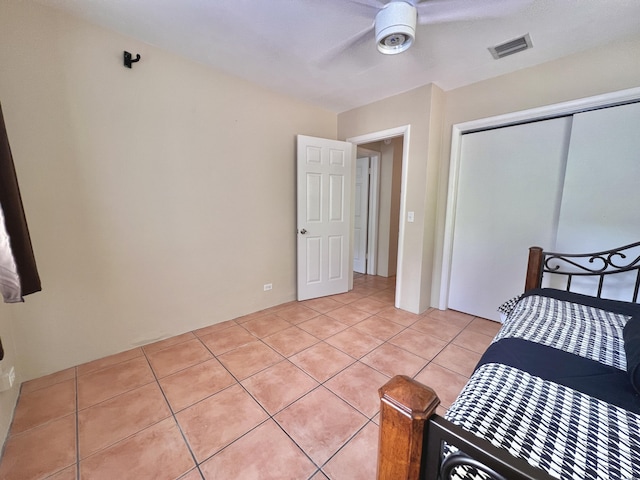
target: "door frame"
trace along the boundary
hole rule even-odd
[[[347,138],[346,141],[352,143],[357,147],[359,145],[383,140],[388,138],[399,137],[403,137],[402,168],[400,210],[397,263],[396,276],[395,307],[400,309],[402,294],[402,286],[405,236],[406,218],[406,199],[408,176],[409,147],[410,141],[410,125],[402,126]],[[351,263],[354,263],[352,258]]]
[[[449,177],[442,258],[442,267],[440,281],[440,292],[438,306],[439,310],[447,310],[448,304],[455,219],[457,200],[462,135],[470,132],[492,128],[496,128],[539,120],[549,119],[559,116],[574,114],[589,110],[640,100],[640,87],[638,87],[545,106],[456,124],[452,126],[451,150],[449,166]]]
[[[371,275],[376,275],[377,271],[378,227],[379,229],[378,220],[380,185],[380,152],[356,146],[356,158],[367,157],[370,159],[369,192],[369,202],[367,210],[368,214],[367,229],[367,240],[366,253],[367,257],[366,266],[366,274]]]

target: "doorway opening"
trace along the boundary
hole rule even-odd
[[[380,176],[380,163],[382,155],[381,151],[372,150],[378,146],[374,144],[367,144],[363,147],[357,146],[356,166],[353,241],[354,246],[353,273],[377,275],[378,230],[379,220]]]
[[[402,249],[404,230],[403,214],[405,202],[406,170],[409,126],[346,139],[357,146],[357,159],[355,180],[354,229],[353,235],[354,247],[354,262],[353,266],[354,278],[363,275],[390,278],[395,277],[395,307],[399,308],[402,291],[401,283]]]

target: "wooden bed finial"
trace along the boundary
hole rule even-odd
[[[544,256],[542,247],[533,246],[529,248],[529,255],[524,292],[540,287],[541,283],[543,263]]]
[[[400,375],[394,377],[378,390],[381,401],[377,480],[418,480],[420,472],[420,460],[422,453],[425,421],[433,414],[440,402],[435,392],[430,388],[406,376]]]

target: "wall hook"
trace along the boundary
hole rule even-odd
[[[138,54],[136,54],[136,58],[132,60],[132,55],[130,52],[124,51],[124,66],[128,68],[132,68],[132,63],[138,62],[140,60],[141,56]]]

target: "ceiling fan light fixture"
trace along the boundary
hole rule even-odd
[[[417,22],[417,9],[412,5],[403,1],[394,1],[389,3],[376,15],[375,24],[375,34],[378,51],[384,54],[398,54],[408,49],[413,43],[415,36],[415,30]]]

